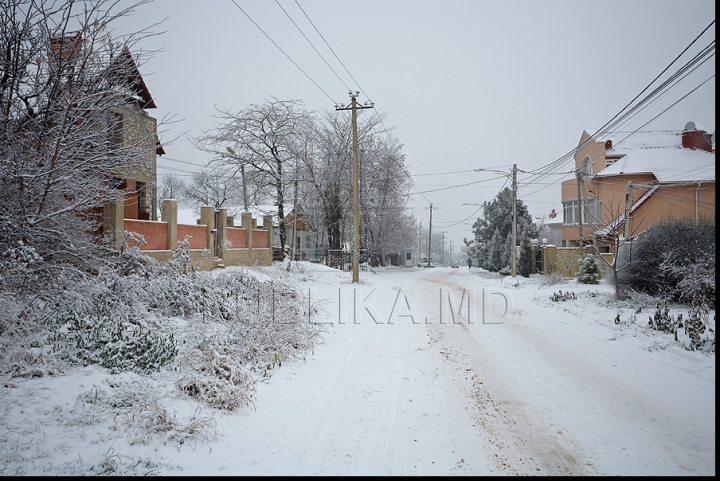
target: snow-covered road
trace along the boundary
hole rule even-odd
[[[325,300],[325,320],[328,324],[327,344],[319,346],[304,362],[284,365],[259,387],[256,408],[220,415],[218,429],[224,434],[211,450],[199,448],[164,461],[182,466],[183,474],[314,475],[714,475],[715,471],[715,360],[701,354],[666,348],[645,333],[613,324],[613,309],[604,309],[590,293],[576,302],[554,303],[547,299],[558,287],[542,287],[523,278],[517,288],[508,277],[503,285],[496,276],[483,277],[464,268],[409,269],[362,273],[360,287],[325,279],[321,273],[306,273],[304,287]],[[440,308],[449,291],[454,295],[456,312],[465,312],[464,318],[452,318]],[[481,320],[489,299],[481,295],[484,286],[493,306],[486,323]],[[504,299],[510,300],[511,310],[504,315]],[[599,287],[598,295],[607,297],[608,287]],[[474,292],[468,309],[467,292]]]

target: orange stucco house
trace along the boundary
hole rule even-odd
[[[693,122],[688,122],[682,131],[601,132],[593,137],[584,130],[574,156],[576,177],[561,184],[563,210],[562,247],[573,247],[595,243],[601,252],[611,252],[612,238],[629,237],[638,234],[659,221],[670,218],[691,219],[697,221],[715,218],[715,156],[714,135]]]

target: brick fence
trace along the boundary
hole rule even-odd
[[[150,221],[124,218],[123,197],[118,197],[116,201],[105,205],[103,229],[104,233],[113,233],[113,242],[118,249],[122,246],[125,231],[143,235],[145,243],[139,246],[144,253],[160,261],[170,260],[179,243],[188,237],[192,265],[199,263],[200,270],[209,270],[219,264],[225,266],[272,265],[271,233],[272,229],[272,216],[263,216],[263,226],[258,228],[250,213],[242,213],[240,228],[233,226],[233,218],[227,216],[226,209],[215,209],[211,207],[201,207],[201,214],[197,225],[177,224],[177,200],[163,200],[161,209],[162,221]],[[131,240],[128,247],[133,247],[138,244]]]

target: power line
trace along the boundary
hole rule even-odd
[[[351,90],[349,86],[343,81],[334,69],[330,65],[320,53],[310,40],[304,33],[297,24],[291,17],[288,13],[280,4],[278,0],[275,0],[277,4],[283,11],[297,29],[315,51],[345,87],[347,90]]]
[[[233,4],[242,12],[282,53],[313,83],[330,101],[336,104],[336,102],[301,68],[299,66],[271,37],[253,20],[234,0],[232,0]]]
[[[302,7],[300,5],[297,0],[295,2],[301,10],[318,34],[322,39],[338,61],[342,66],[358,87],[363,94],[370,100],[370,98],[360,86],[359,83],[348,70],[329,44]]]
[[[196,164],[196,163],[181,160],[172,158],[170,157],[164,156],[159,160],[169,160],[175,162],[191,165],[196,166],[203,168],[207,168],[207,165]]]
[[[689,67],[695,64],[714,50],[714,41],[707,46],[703,50],[659,87],[624,115],[624,111],[647,90],[714,24],[714,19],[671,63],[630,102],[622,109],[609,121],[591,136],[587,141],[590,141],[605,129],[609,130],[609,126],[617,127],[622,122],[631,117],[631,114],[651,99],[656,97],[663,90],[669,90],[668,84],[673,81],[673,87],[676,83],[677,76],[686,72]],[[574,152],[580,147],[576,147],[558,159],[547,165],[535,170],[536,174],[541,180],[545,176],[553,173],[573,157]],[[695,70],[694,69],[684,75],[686,75]],[[704,59],[701,64],[708,60]]]

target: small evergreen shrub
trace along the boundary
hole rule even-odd
[[[584,284],[599,284],[601,272],[597,258],[592,254],[586,254],[579,259],[579,269],[577,277],[577,281]]]
[[[709,309],[698,296],[689,307],[687,320],[683,319],[683,314],[679,313],[676,317],[670,314],[670,310],[665,301],[657,301],[656,313],[649,318],[648,327],[674,336],[674,340],[684,348],[691,351],[701,350],[707,352],[715,352],[714,330],[708,325],[709,315]]]
[[[126,371],[132,371],[142,374],[153,372],[172,362],[177,352],[175,341],[172,333],[166,336],[138,325],[129,325],[106,313],[91,315],[81,315],[71,311],[63,318],[67,328],[67,339],[74,343],[75,351],[71,356],[84,365],[98,364],[110,370],[113,374]]]
[[[560,289],[557,293],[553,293],[553,295],[549,298],[554,302],[563,302],[569,300],[574,300],[578,299],[574,292],[569,292],[563,293]]]

